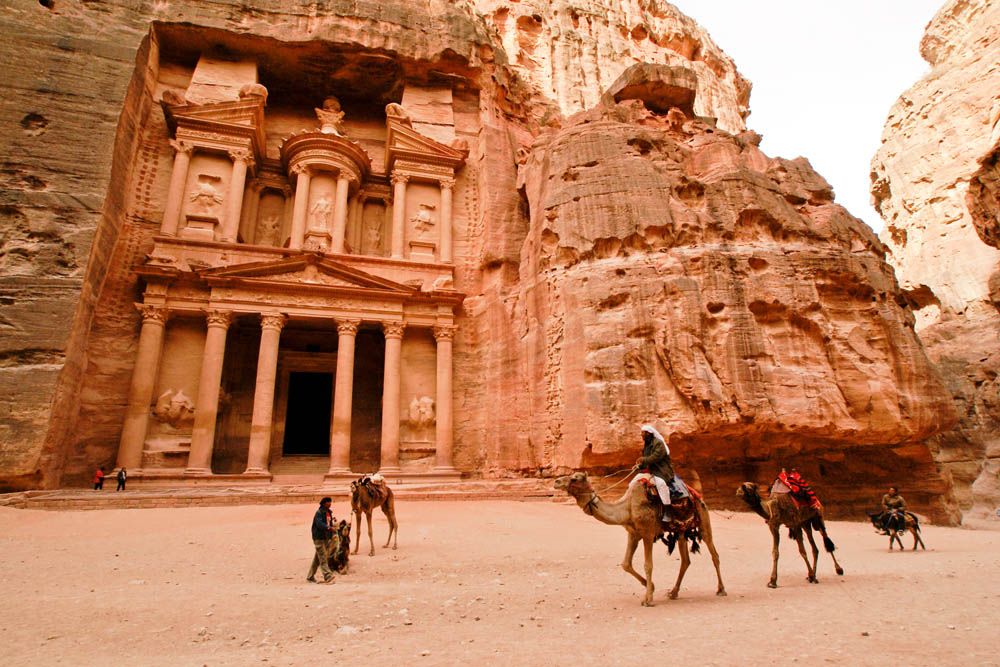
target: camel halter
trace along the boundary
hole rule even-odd
[[[583,509],[586,514],[593,516],[594,507],[598,498],[596,492],[592,491],[592,495],[590,499],[586,504]]]

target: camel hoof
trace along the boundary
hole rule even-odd
[[[368,555],[369,557],[373,557],[375,554],[374,550],[373,552],[372,550]]]
[[[673,600],[678,598],[679,593],[674,591],[671,591],[668,595],[669,599]]]
[[[776,582],[770,581],[772,582],[768,582],[767,587],[770,588],[775,589],[778,587],[777,586]]]
[[[393,545],[392,548],[392,550],[397,550],[397,546],[395,545]]]
[[[644,599],[641,603],[642,606],[647,607],[652,607],[655,605],[652,601]]]
[[[836,573],[838,576],[842,576],[844,575],[844,571],[843,568],[839,567],[837,568],[836,569]]]
[[[818,579],[817,579],[813,577],[807,577],[807,582],[814,584],[819,584]]]
[[[717,591],[716,595],[722,597],[724,597],[728,595],[726,591],[724,589],[722,590]]]

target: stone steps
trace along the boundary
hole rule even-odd
[[[321,484],[287,485],[270,484],[265,486],[195,487],[185,486],[130,490],[124,492],[69,489],[46,491],[32,491],[0,495],[0,506],[24,509],[59,510],[131,509],[148,508],[271,504],[315,503],[321,496],[328,495],[337,503],[349,500],[349,490],[346,484],[326,485]],[[563,500],[564,494],[555,496],[551,481],[546,479],[528,479],[524,480],[476,480],[453,483],[421,484],[405,484],[393,487],[395,495],[399,500],[442,501],[498,500],[538,501]]]

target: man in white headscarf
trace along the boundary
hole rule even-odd
[[[644,445],[642,455],[636,462],[636,467],[640,470],[650,474],[657,489],[658,494],[665,507],[669,508],[671,502],[669,484],[674,482],[675,475],[670,458],[670,451],[664,438],[652,424],[644,424],[641,429]],[[632,479],[631,485],[636,483],[639,477]]]

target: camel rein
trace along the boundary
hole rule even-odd
[[[633,466],[632,468],[625,470],[624,469],[601,477],[600,479],[605,479],[616,476],[624,472],[627,472],[626,476],[614,484],[604,489],[605,492],[609,491],[629,480],[630,475],[638,470],[638,466]],[[597,493],[593,491],[590,499],[584,507],[584,511],[589,515],[593,515],[593,508],[598,498]]]

